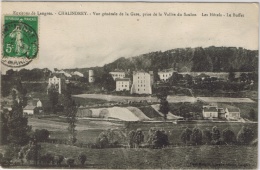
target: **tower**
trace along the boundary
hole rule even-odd
[[[89,83],[93,83],[94,81],[94,71],[93,70],[89,70]]]

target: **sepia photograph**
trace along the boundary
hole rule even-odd
[[[227,3],[123,2],[1,2],[1,75],[0,166],[4,169],[258,169],[258,83],[259,37],[259,4],[251,2],[243,3]]]

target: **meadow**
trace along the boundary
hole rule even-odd
[[[257,164],[257,147],[253,146],[211,146],[207,145],[195,146],[184,146],[172,147],[161,149],[145,149],[141,148],[137,149],[123,148],[92,149],[59,144],[53,144],[43,143],[42,146],[43,150],[41,151],[44,153],[48,152],[54,154],[61,154],[67,157],[77,158],[78,154],[82,152],[87,155],[87,160],[84,168],[90,168],[94,169],[99,168],[124,169],[145,169],[152,168],[165,169],[182,168],[180,169],[193,168],[199,169],[202,168],[222,168],[241,169],[256,168]],[[66,166],[63,162],[62,166]]]

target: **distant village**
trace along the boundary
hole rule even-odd
[[[115,87],[113,91],[117,94],[121,92],[128,92],[129,95],[136,98],[140,95],[153,96],[154,92],[153,91],[154,87],[158,87],[166,85],[173,76],[175,74],[185,76],[190,76],[190,80],[194,84],[198,83],[202,81],[206,82],[210,80],[212,82],[227,82],[229,77],[229,73],[223,72],[219,73],[213,72],[177,72],[173,68],[158,70],[157,75],[152,71],[147,71],[142,70],[136,71],[124,70],[116,69],[108,73],[113,79],[115,83]],[[122,102],[98,104],[89,106],[87,105],[79,105],[77,116],[80,118],[107,118],[117,119],[125,121],[137,121],[152,120],[156,117],[148,115],[137,107],[133,110],[132,106],[136,103],[145,103],[152,106],[154,110],[158,113],[158,117],[162,117],[164,115],[159,111],[158,104],[158,99],[153,101],[145,100],[140,100],[139,102],[128,100],[129,101],[122,100]],[[87,78],[89,84],[93,84],[97,78],[93,69],[88,70],[88,75],[82,73],[78,71],[67,71],[55,69],[54,72],[49,73],[46,93],[47,95],[50,88],[54,87],[59,94],[62,94],[66,84],[71,83],[77,83],[80,78]],[[240,108],[231,105],[216,103],[204,103],[201,106],[201,113],[196,113],[193,119],[227,120],[234,120],[236,121],[241,119],[240,114]],[[30,98],[27,105],[24,108],[24,114],[29,115],[34,115],[38,113],[43,113],[44,105],[48,105],[46,102],[39,98]],[[184,117],[175,115],[174,113],[168,113],[168,119],[182,120]],[[238,80],[241,76],[242,72],[236,72],[234,76]],[[5,107],[10,111],[11,106],[7,104]],[[156,76],[160,79],[155,82],[155,76]],[[253,84],[254,82],[250,80],[249,84]],[[191,91],[190,96],[194,97]],[[185,79],[181,83],[185,84]],[[195,98],[196,102],[200,100]],[[113,109],[117,106],[117,110]],[[125,115],[119,116],[124,113]],[[138,112],[138,116],[136,112]]]

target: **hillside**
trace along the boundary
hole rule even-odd
[[[258,65],[258,50],[248,50],[243,48],[227,47],[216,47],[213,46],[205,48],[200,47],[196,48],[181,48],[169,50],[164,52],[158,51],[145,54],[138,56],[127,58],[122,57],[111,63],[105,65],[104,68],[110,71],[116,68],[121,69],[132,69],[130,70],[140,69],[157,71],[159,69],[170,68],[174,68],[178,71],[183,72],[189,71],[194,72],[227,72],[231,69],[234,71],[248,72],[253,71],[257,71]]]

